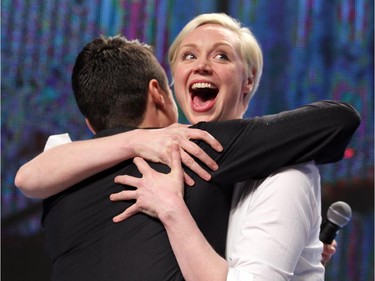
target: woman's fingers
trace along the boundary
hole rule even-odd
[[[125,211],[118,215],[113,218],[113,221],[117,223],[118,222],[120,222],[132,216],[140,211],[136,204],[133,204],[125,210]]]
[[[137,194],[136,190],[123,190],[123,191],[116,193],[111,194],[110,196],[110,200],[113,201],[133,200],[135,200],[137,199]]]

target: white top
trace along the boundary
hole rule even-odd
[[[49,136],[49,137],[45,145],[44,150],[45,151],[51,148],[55,147],[59,145],[64,144],[71,142],[71,139],[68,133],[64,133],[64,134],[53,135]]]
[[[294,280],[313,281],[324,280],[324,268],[321,262],[321,256],[323,249],[323,244],[319,240],[319,236],[321,220],[321,193],[319,172],[314,162],[285,168],[270,176],[263,181],[248,181],[237,185],[234,194],[232,210],[230,216],[227,240],[227,258],[229,265],[227,281],[272,280]]]

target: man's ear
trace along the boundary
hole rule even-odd
[[[161,108],[163,109],[166,107],[164,93],[160,85],[156,79],[152,79],[149,83],[149,93],[150,97],[157,108]]]
[[[94,134],[96,134],[96,131],[95,130],[88,119],[86,118],[85,117],[85,122],[90,131]]]

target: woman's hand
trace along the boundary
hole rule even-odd
[[[207,153],[191,140],[201,140],[207,143],[216,151],[221,152],[223,149],[220,143],[208,133],[202,130],[189,128],[189,125],[174,124],[165,128],[146,130],[139,130],[134,144],[135,148],[134,149],[137,156],[152,162],[162,163],[170,166],[171,164],[170,159],[171,149],[176,142],[180,149],[181,160],[183,164],[194,172],[204,180],[211,180],[211,175],[196,162],[192,156],[196,157],[210,169],[214,171],[218,169],[217,163],[209,157]],[[192,186],[195,182],[184,171],[185,184]]]
[[[118,176],[114,179],[116,183],[131,186],[136,188],[136,190],[124,190],[118,193],[110,194],[110,200],[114,201],[131,200],[135,198],[136,202],[119,215],[113,218],[113,222],[119,222],[137,213],[141,212],[161,220],[172,213],[176,207],[176,202],[183,201],[184,186],[183,177],[183,170],[181,164],[180,147],[175,143],[171,148],[170,160],[171,170],[169,174],[160,173],[151,168],[146,161],[138,157],[133,160],[135,164],[142,175],[142,178],[135,177],[126,175],[122,176]]]

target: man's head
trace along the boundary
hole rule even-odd
[[[263,66],[263,59],[261,49],[256,39],[249,29],[241,26],[239,22],[225,14],[212,13],[199,15],[187,24],[178,35],[170,48],[168,56],[173,76],[175,93],[179,103],[187,118],[193,123],[198,121],[221,120],[237,118],[241,118],[248,106],[249,101],[254,94],[259,84]]]
[[[121,36],[105,38],[98,38],[87,44],[78,55],[73,69],[72,80],[73,89],[77,104],[81,112],[85,117],[94,131],[123,126],[157,126],[161,125],[165,126],[177,121],[177,111],[172,107],[175,106],[168,84],[165,72],[153,54],[151,47],[136,40],[130,41]],[[164,113],[154,117],[154,123],[144,123],[147,116],[148,104],[157,99],[157,104],[152,104]]]

